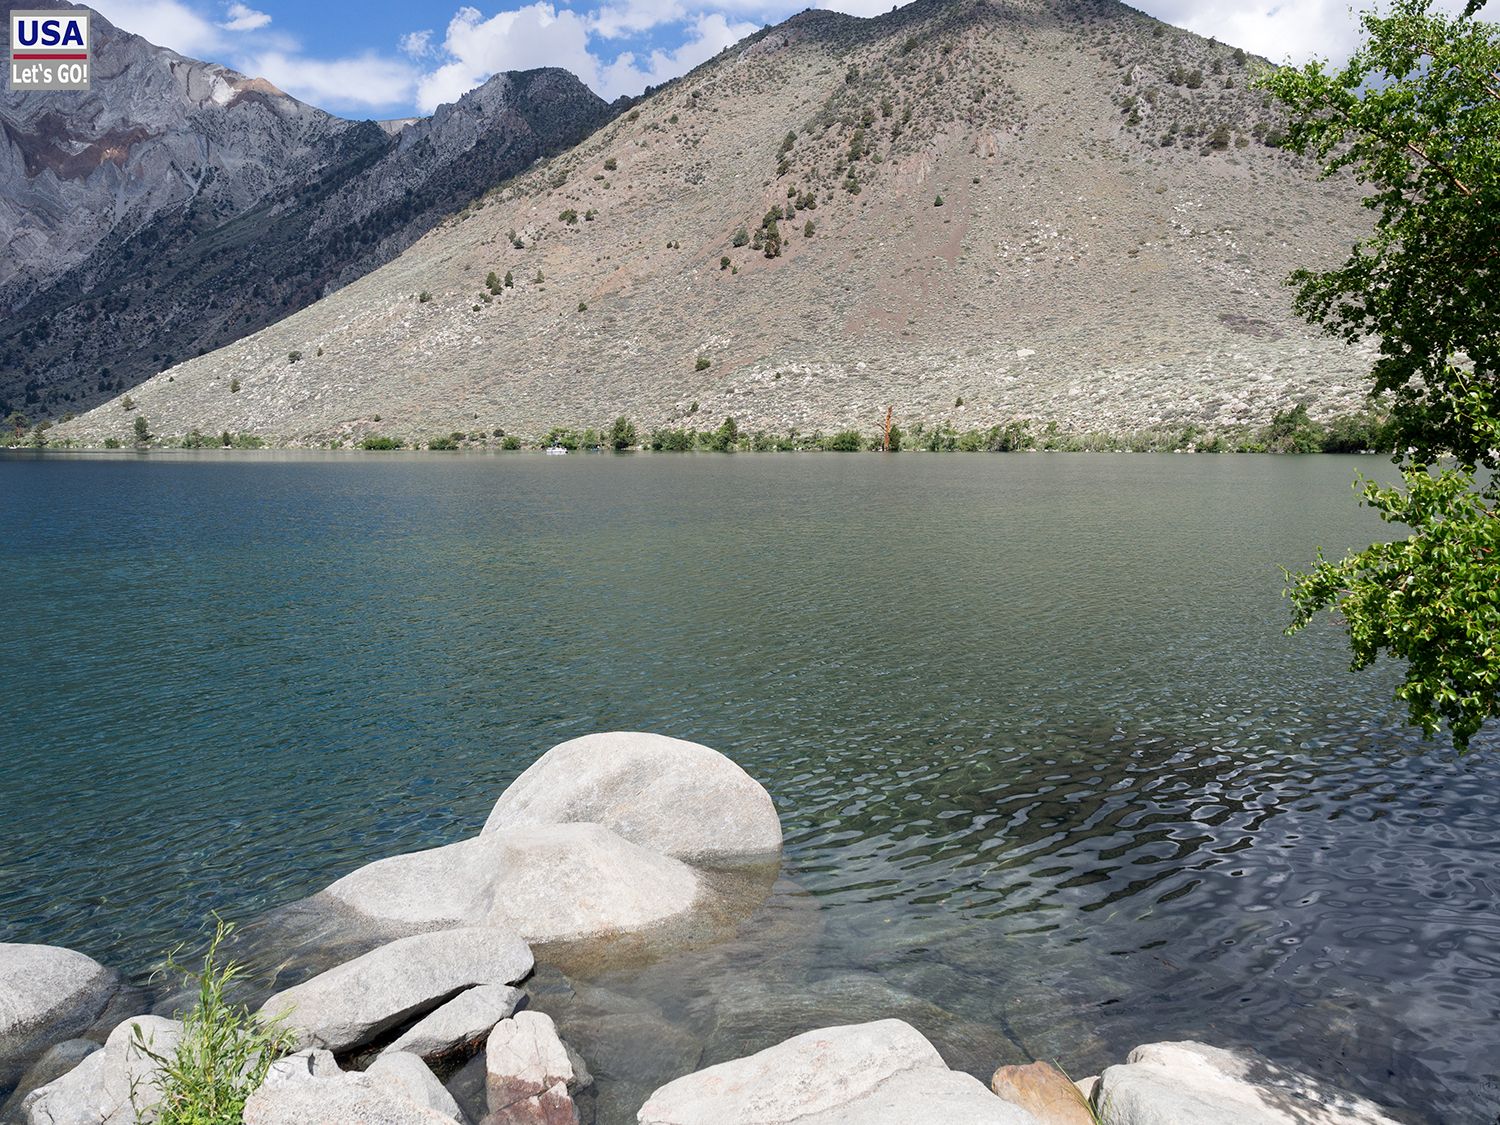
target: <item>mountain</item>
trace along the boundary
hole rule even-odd
[[[382,267],[304,310],[222,350],[183,364],[56,433],[79,441],[128,440],[135,416],[157,434],[248,432],[291,445],[354,441],[371,432],[416,438],[451,432],[543,434],[552,426],[598,425],[624,413],[641,426],[712,427],[731,415],[743,430],[873,429],[891,405],[899,426],[986,426],[1023,417],[1078,433],[1190,424],[1213,430],[1260,422],[1297,399],[1324,415],[1359,408],[1368,356],[1307,328],[1293,314],[1284,278],[1294,267],[1338,262],[1367,225],[1352,181],[1319,181],[1314,168],[1278,148],[1283,122],[1251,81],[1266,61],[1166,25],[1112,0],[920,0],[870,21],[814,10],[756,34],[652,95],[569,151],[496,189]]]
[[[113,396],[186,356],[203,353],[287,315],[398,254],[442,217],[546,154],[567,148],[609,118],[611,109],[569,73],[554,68],[499,75],[429,118],[403,123],[347,122],[304,104],[264,81],[158,47],[94,14],[94,87],[78,93],[0,92],[0,232],[8,248],[0,263],[0,413],[61,414]]]

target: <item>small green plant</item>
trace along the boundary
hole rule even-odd
[[[374,434],[369,434],[360,443],[360,449],[371,451],[387,451],[403,448],[404,444],[403,439]]]
[[[507,435],[502,438],[501,446],[502,450],[518,450],[522,447],[519,437],[512,435]]]
[[[727,256],[722,256],[720,260],[720,271],[729,269],[732,260]]]
[[[432,294],[424,289],[419,295],[418,299],[420,303],[429,303],[432,299]]]
[[[936,207],[940,207],[944,206],[944,197],[939,193],[935,198],[933,206]]]
[[[430,451],[454,451],[459,449],[459,441],[450,436],[439,436],[430,439],[427,444]]]
[[[637,443],[638,437],[636,428],[632,422],[622,415],[614,421],[609,434],[609,443],[612,448],[618,451],[628,449]]]
[[[232,378],[230,384],[230,389],[231,393],[238,393],[241,388],[241,384],[237,378]]]
[[[134,421],[134,436],[137,443],[144,444],[150,441],[151,436],[147,421],[144,416],[138,415]]]
[[[604,170],[612,172],[617,169],[617,160],[613,156],[605,159],[603,166]]]
[[[708,369],[711,365],[711,360],[705,356],[699,355],[696,360],[695,366],[695,370],[700,371]]]
[[[103,445],[105,449],[118,449],[121,447],[121,443],[117,438],[109,437],[104,439]]]
[[[503,287],[508,289],[514,287],[514,280],[513,273],[508,270],[505,275],[503,281]]]
[[[856,431],[846,430],[831,435],[823,440],[822,447],[825,451],[836,452],[858,452],[862,450],[865,444],[863,436]]]
[[[157,1054],[136,1024],[134,1028],[134,1049],[157,1065],[160,1099],[154,1111],[157,1125],[240,1125],[246,1100],[262,1084],[273,1061],[295,1049],[295,1036],[279,1016],[266,1022],[227,998],[232,986],[245,975],[245,967],[233,960],[220,961],[220,947],[234,927],[215,917],[215,931],[199,971],[186,968],[176,960],[183,947],[177,947],[166,958],[166,972],[181,975],[185,984],[197,984],[198,994],[194,1007],[183,1016],[183,1034],[171,1055]],[[138,1091],[133,1086],[130,1097],[140,1120],[145,1117],[136,1102]]]
[[[132,398],[127,393],[121,401],[122,410],[129,411],[135,408],[136,404]]]
[[[288,352],[288,362],[294,364],[303,358],[301,352],[296,350]]]
[[[570,225],[576,225],[579,219],[578,212],[571,207],[560,212],[559,217],[560,220]]]
[[[588,308],[586,302],[580,301],[578,305],[577,312],[586,312]]]

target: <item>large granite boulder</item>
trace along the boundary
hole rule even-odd
[[[368,1068],[365,1073],[393,1084],[413,1101],[462,1123],[467,1121],[455,1100],[424,1061],[416,1055],[402,1051],[385,1051]]]
[[[22,1105],[31,1092],[49,1084],[75,1068],[86,1058],[101,1049],[101,1043],[86,1039],[69,1039],[56,1044],[46,1050],[24,1073],[9,1096],[0,1105],[0,1125],[7,1125],[18,1120],[23,1120]]]
[[[341,1071],[327,1051],[314,1050],[299,1052],[274,1064],[264,1083],[245,1102],[242,1125],[453,1125],[464,1120],[456,1105],[419,1059],[409,1055],[387,1064],[383,1070],[361,1073]]]
[[[497,1024],[486,1042],[486,1092],[489,1111],[485,1125],[576,1125],[578,1118],[571,1094],[593,1082],[581,1059],[561,1040],[550,1017],[540,1012],[524,1011]]]
[[[128,1018],[111,1031],[102,1049],[86,1056],[76,1067],[27,1096],[22,1105],[29,1125],[134,1125],[155,1120],[154,1110],[161,1097],[159,1064],[150,1056],[171,1057],[182,1034],[182,1023],[151,1014]]]
[[[471,927],[415,935],[394,941],[270,997],[259,1011],[264,1019],[286,1014],[287,1024],[299,1034],[302,1046],[320,1046],[339,1053],[362,1045],[386,1031],[433,1010],[457,994],[478,985],[505,985],[521,980],[533,969],[533,958],[528,945],[508,929]]]
[[[1000,1100],[972,1076],[949,1070],[935,1048],[917,1030],[897,1019],[826,1028],[798,1035],[766,1050],[682,1077],[656,1090],[637,1114],[640,1125],[880,1125],[909,1125],[914,1122],[941,1122],[945,1125],[1039,1125],[1028,1111]]]
[[[28,1066],[52,1044],[84,1034],[100,1017],[121,986],[119,975],[84,954],[65,948],[32,944],[0,943],[0,1091],[14,1086]]]
[[[688,865],[633,844],[599,824],[563,824],[493,832],[451,845],[376,861],[333,883],[325,893],[362,916],[392,929],[429,929],[436,926],[483,925],[510,928],[532,943],[574,942],[602,936],[644,932],[690,912],[699,894],[699,879]]]
[[[514,1014],[525,999],[525,993],[513,987],[501,985],[482,985],[463,992],[409,1028],[387,1047],[385,1053],[408,1052],[426,1061],[465,1054],[478,1047],[498,1023]]]
[[[1104,1125],[1275,1125],[1396,1125],[1376,1104],[1339,1090],[1319,1080],[1274,1063],[1254,1052],[1228,1050],[1187,1041],[1144,1045],[1131,1052],[1126,1065],[1106,1068],[1094,1091],[1094,1104]]]
[[[778,816],[768,792],[727,756],[700,744],[650,733],[612,732],[583,736],[555,746],[529,767],[498,799],[482,833],[582,822],[598,823],[645,849],[696,864],[717,866],[746,861],[766,861],[779,856],[782,840]]]

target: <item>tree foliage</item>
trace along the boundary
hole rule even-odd
[[[1358,670],[1383,654],[1406,661],[1405,678],[1396,693],[1428,738],[1446,721],[1460,749],[1500,710],[1500,489],[1494,474],[1500,452],[1500,28],[1476,19],[1482,0],[1455,17],[1430,11],[1430,0],[1396,0],[1388,12],[1363,16],[1364,42],[1341,70],[1319,63],[1275,72],[1263,83],[1293,111],[1286,146],[1318,157],[1327,176],[1348,173],[1372,189],[1364,204],[1375,213],[1374,231],[1337,269],[1293,274],[1298,312],[1349,342],[1370,339],[1378,344],[1372,396],[1389,407],[1389,431],[1401,451],[1403,486],[1388,489],[1364,480],[1361,496],[1385,520],[1411,529],[1407,539],[1378,544],[1333,563],[1320,555],[1312,572],[1288,576],[1295,632],[1325,608],[1342,616]]]

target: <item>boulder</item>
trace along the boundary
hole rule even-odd
[[[409,1052],[387,1050],[365,1071],[368,1075],[392,1083],[413,1101],[462,1123],[466,1120],[453,1097],[421,1058]]]
[[[326,1049],[308,1048],[283,1057],[272,1062],[262,1083],[262,1087],[275,1087],[312,1078],[335,1076],[340,1072],[333,1054]]]
[[[410,1098],[401,1085],[387,1077],[365,1073],[353,1073],[319,1067],[289,1080],[265,1083],[246,1100],[242,1125],[454,1125],[455,1118]]]
[[[101,1049],[101,1044],[89,1039],[69,1039],[53,1045],[23,1074],[12,1093],[0,1106],[0,1122],[10,1122],[19,1119],[22,1104],[29,1093],[50,1083],[72,1070],[87,1057]]]
[[[1037,1061],[1027,1065],[1002,1066],[995,1071],[990,1084],[991,1090],[1004,1101],[1027,1110],[1043,1125],[1093,1125],[1093,1117],[1083,1092],[1056,1067],[1046,1062]]]
[[[949,1070],[934,1047],[913,1028],[897,1019],[827,1028],[804,1033],[751,1056],[716,1065],[678,1079],[656,1090],[637,1114],[640,1125],[903,1125],[919,1121],[942,1122],[946,1125],[1038,1125],[1037,1119],[1024,1109],[1001,1101],[972,1076]]]
[[[1131,1052],[1126,1065],[1107,1068],[1100,1077],[1094,1099],[1104,1125],[1196,1125],[1211,1121],[1218,1125],[1395,1125],[1395,1121],[1374,1103],[1339,1090],[1315,1078],[1281,1066],[1250,1050],[1232,1051],[1189,1041],[1143,1045]]]
[[[587,735],[555,746],[529,767],[499,798],[482,832],[486,835],[500,831],[581,822],[599,823],[627,840],[649,850],[695,864],[720,866],[747,861],[764,861],[779,856],[782,840],[778,816],[768,792],[727,756],[700,744],[650,733],[612,732]]]
[[[440,848],[388,858],[359,869],[331,885],[325,893],[366,918],[396,929],[430,929],[436,926],[479,925],[508,927],[533,943],[566,942],[646,931],[689,913],[699,895],[699,877],[682,862],[638,847],[599,824],[566,824],[495,832]]]
[[[503,985],[482,985],[463,992],[416,1023],[390,1044],[385,1053],[409,1052],[427,1061],[452,1055],[468,1053],[482,1043],[498,1023],[514,1014],[526,997],[519,989]]]
[[[485,1125],[576,1125],[578,1118],[571,1094],[593,1082],[579,1057],[562,1042],[549,1015],[527,1010],[497,1024],[486,1042],[486,1089],[489,1112]]]
[[[93,1025],[120,987],[119,975],[84,954],[61,947],[0,942],[0,1091],[14,1086],[28,1066],[52,1044],[82,1035]]]
[[[22,1103],[29,1125],[132,1125],[155,1120],[154,1109],[161,1096],[158,1065],[137,1043],[143,1040],[149,1053],[169,1057],[175,1050],[183,1029],[180,1022],[149,1014],[126,1019],[110,1033],[102,1049],[86,1056],[78,1065],[54,1081],[30,1093]]]
[[[435,1009],[455,995],[474,986],[508,984],[523,979],[533,968],[531,950],[514,932],[496,928],[466,928],[414,935],[394,941],[270,997],[259,1012],[266,1019],[286,1013],[287,1024],[299,1034],[302,1046],[320,1046],[339,1053],[362,1045],[388,1030]]]

